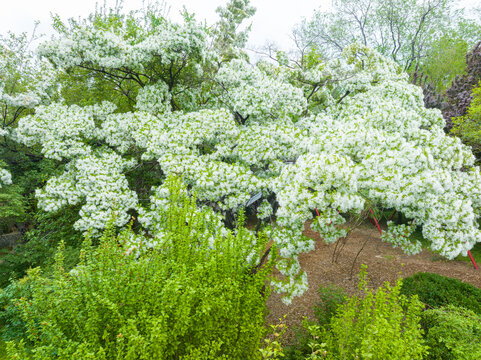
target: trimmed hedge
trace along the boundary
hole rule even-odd
[[[401,292],[406,295],[418,295],[419,299],[429,307],[434,308],[450,305],[461,307],[471,310],[481,316],[481,289],[459,280],[443,276],[433,273],[424,273],[420,272],[410,277],[404,278]]]
[[[447,306],[423,312],[421,324],[424,329],[426,343],[429,347],[429,354],[424,358],[430,360],[455,360],[459,359],[468,360],[477,360],[481,359],[481,317],[472,311],[450,305]]]

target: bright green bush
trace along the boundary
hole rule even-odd
[[[259,348],[265,332],[264,323],[266,308],[265,279],[272,269],[273,256],[266,265],[254,268],[255,262],[245,260],[249,257],[256,259],[266,248],[262,236],[253,244],[255,237],[241,227],[233,234],[221,235],[212,222],[211,210],[198,210],[193,199],[186,197],[177,183],[172,185],[170,203],[162,214],[164,234],[162,245],[150,249],[140,244],[137,255],[128,253],[127,249],[134,234],[130,229],[116,236],[111,228],[103,236],[98,247],[94,249],[87,238],[83,246],[79,265],[70,272],[64,271],[62,249],[57,253],[54,276],[50,277],[42,275],[38,268],[29,271],[28,278],[32,295],[17,302],[27,327],[28,340],[34,345],[22,351],[22,342],[10,350],[10,356],[25,359],[181,359],[251,359],[260,356]],[[140,237],[146,243],[153,239]]]
[[[465,283],[459,280],[432,273],[418,273],[410,277],[404,278],[401,292],[406,295],[418,295],[420,301],[432,308],[436,308],[450,304],[455,306],[462,307],[471,310],[477,314],[481,315],[481,289],[477,288],[471,284]]]
[[[481,359],[481,317],[471,311],[466,309],[448,305],[448,306],[425,311],[422,316],[422,322],[423,326],[426,330],[425,338],[428,346],[430,347],[429,354],[425,359],[440,360],[477,360]]]
[[[347,360],[353,359],[404,360],[422,359],[428,349],[424,342],[420,321],[423,304],[418,300],[416,296],[408,297],[400,293],[402,279],[398,280],[394,286],[387,283],[375,290],[368,289],[366,267],[364,266],[360,274],[359,291],[361,296],[346,297],[342,290],[334,287],[321,287],[320,291],[322,308],[316,310],[317,314],[321,314],[320,323],[304,322],[303,327],[304,331],[296,344],[288,348],[285,354],[287,359],[294,360],[314,359]],[[327,318],[331,318],[329,324],[322,324]],[[335,314],[331,313],[335,309]]]
[[[394,360],[403,359],[407,360],[422,359],[427,350],[422,335],[423,333],[419,323],[421,311],[423,306],[415,296],[409,298],[399,292],[403,281],[399,279],[393,287],[387,283],[375,291],[367,288],[365,267],[360,275],[359,289],[364,296],[353,296],[344,304],[340,306],[336,314],[331,320],[330,331],[324,331],[319,343],[325,343],[326,359],[376,359],[383,360],[387,359]]]

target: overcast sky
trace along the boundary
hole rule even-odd
[[[250,46],[261,46],[268,40],[273,41],[285,49],[292,47],[290,40],[291,30],[296,23],[300,22],[303,17],[309,18],[317,7],[328,8],[332,0],[251,0],[251,4],[258,9],[252,20],[252,31],[250,37]],[[50,13],[57,13],[64,19],[72,17],[84,17],[94,10],[97,2],[103,4],[103,0],[1,0],[0,23],[0,33],[4,35],[7,31],[22,32],[31,32],[35,20],[41,21],[39,29],[41,33],[50,33]],[[214,23],[217,18],[215,11],[217,7],[224,4],[228,0],[166,0],[170,7],[170,17],[176,19],[184,4],[189,12],[194,12],[199,20],[206,19],[208,23]],[[142,7],[142,0],[124,0],[124,8],[129,10]],[[461,7],[480,6],[480,0],[460,0]],[[116,0],[107,0],[107,5],[114,5]]]

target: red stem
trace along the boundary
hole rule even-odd
[[[382,229],[381,229],[377,220],[374,214],[372,209],[370,209],[370,212],[373,218],[375,224],[381,235],[382,235]]]
[[[396,213],[397,212],[395,209],[394,211],[388,220],[389,221],[391,221]]]
[[[470,258],[473,265],[476,270],[478,269],[478,267],[475,260],[474,259],[469,249],[468,251],[468,255]]]

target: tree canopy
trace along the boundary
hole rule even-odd
[[[422,90],[408,82],[408,76],[396,62],[357,42],[342,51],[343,60],[311,61],[308,66],[295,68],[263,62],[251,65],[238,47],[243,41],[228,41],[234,51],[220,52],[215,39],[234,39],[237,28],[225,26],[226,10],[242,21],[235,9],[248,7],[248,2],[231,1],[220,13],[224,20],[215,32],[186,12],[182,23],[174,23],[154,9],[126,14],[115,12],[94,15],[84,21],[58,25],[59,35],[41,46],[40,52],[62,75],[61,88],[68,87],[79,76],[85,80],[81,85],[86,91],[99,84],[107,91],[100,96],[88,91],[89,100],[79,104],[68,98],[35,107],[35,112],[20,119],[10,139],[38,150],[43,156],[59,163],[59,169],[36,194],[41,208],[50,213],[78,205],[80,209],[74,228],[94,235],[100,235],[114,215],[115,226],[125,226],[134,215],[137,220],[137,241],[161,244],[165,230],[158,218],[165,210],[169,193],[164,180],[170,175],[180,176],[201,207],[207,208],[218,221],[217,233],[244,207],[257,202],[257,217],[279,253],[278,270],[287,277],[274,282],[275,290],[287,293],[286,302],[307,289],[307,279],[298,262],[298,254],[314,249],[314,241],[301,234],[308,220],[327,243],[347,235],[342,225],[348,216],[374,205],[399,210],[420,229],[432,248],[449,258],[466,253],[481,238],[478,223],[481,212],[481,177],[470,149],[455,138],[446,136],[443,130],[445,123],[439,110],[424,108]],[[411,254],[420,251],[421,244],[409,240],[395,225],[391,225],[388,239]],[[400,57],[408,63],[414,55],[398,44]],[[243,15],[253,14],[249,7]]]
[[[478,41],[481,33],[481,23],[465,15],[464,10],[455,10],[455,0],[405,0],[401,1],[391,0],[387,1],[371,0],[336,0],[329,11],[316,11],[312,17],[298,24],[293,33],[298,48],[304,55],[314,48],[326,58],[338,57],[346,47],[353,43],[357,42],[376,50],[393,60],[409,73],[420,72],[429,77],[429,82],[439,93],[447,88],[455,76],[463,72],[465,65],[464,57],[468,49]]]

